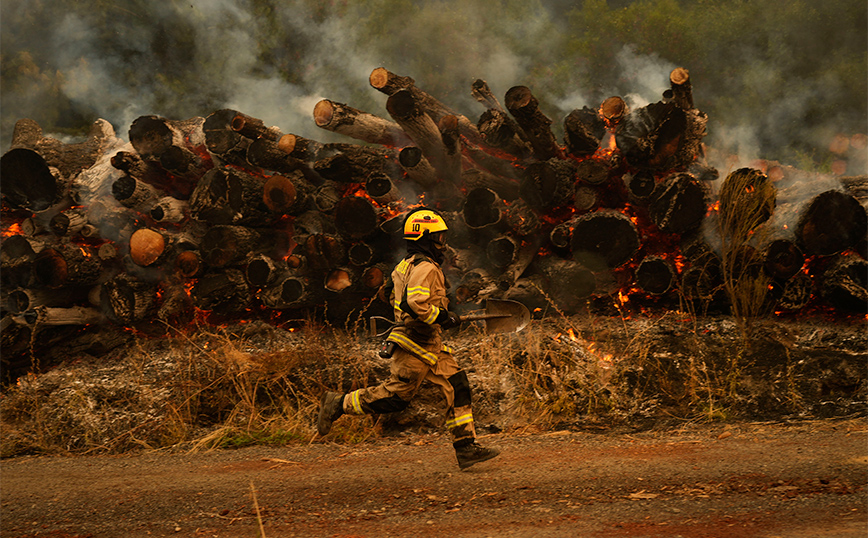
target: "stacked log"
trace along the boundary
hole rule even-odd
[[[130,144],[123,144],[99,121],[86,144],[66,145],[43,136],[34,121],[20,120],[11,149],[0,158],[4,211],[2,252],[3,310],[23,323],[91,323],[105,319],[126,326],[192,319],[197,313],[247,317],[279,309],[304,318],[314,311],[330,316],[390,306],[372,301],[405,247],[401,238],[402,216],[420,203],[442,211],[450,227],[449,277],[456,282],[451,299],[459,306],[490,298],[514,298],[543,309],[550,305],[567,314],[600,302],[631,299],[719,302],[724,264],[713,234],[721,234],[720,217],[758,210],[777,232],[763,237],[756,226],[738,236],[740,263],[747,271],[766,273],[782,310],[797,310],[818,297],[837,308],[853,310],[864,304],[865,207],[842,188],[824,192],[799,205],[786,234],[771,215],[783,211],[767,195],[756,208],[748,207],[757,192],[775,188],[761,172],[741,170],[724,182],[721,201],[714,200],[709,187],[719,174],[705,162],[701,149],[706,116],[694,108],[689,74],[681,68],[670,74],[670,87],[660,101],[631,111],[617,95],[566,115],[563,144],[554,137],[549,117],[529,86],[510,87],[501,103],[482,79],[472,82],[471,93],[485,109],[475,123],[416,86],[415,80],[378,68],[371,73],[371,86],[384,94],[390,120],[323,98],[312,111],[315,125],[359,142],[325,143],[284,132],[238,110],[220,109],[205,118],[178,120],[142,115],[129,128]],[[50,308],[100,309],[59,313]]]

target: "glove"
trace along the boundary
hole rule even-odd
[[[445,311],[440,314],[444,317],[439,323],[444,330],[450,329],[458,326],[461,322],[460,316],[453,312]]]

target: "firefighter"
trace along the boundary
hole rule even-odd
[[[346,394],[327,392],[321,398],[317,427],[319,435],[327,435],[333,422],[344,414],[375,414],[397,412],[406,408],[425,380],[431,382],[439,388],[447,402],[446,427],[450,431],[460,470],[498,456],[498,450],[477,444],[471,405],[471,388],[465,371],[459,367],[449,347],[442,343],[442,331],[460,324],[460,316],[448,310],[445,281],[441,265],[444,261],[446,247],[445,238],[447,226],[442,216],[436,211],[424,207],[413,210],[404,218],[403,231],[408,253],[391,274],[388,296],[394,311],[396,327],[392,329],[383,347],[391,352],[390,377],[379,385],[356,390]]]

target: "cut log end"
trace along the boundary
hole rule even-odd
[[[332,102],[324,99],[320,101],[315,105],[313,115],[316,124],[321,127],[327,125],[332,121],[334,110]]]

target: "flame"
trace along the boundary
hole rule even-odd
[[[618,293],[618,300],[622,306],[628,302],[629,302],[629,298],[627,294],[623,293],[623,291],[619,290]]]
[[[8,237],[14,235],[21,235],[23,232],[19,223],[14,223],[1,233],[3,237]]]

